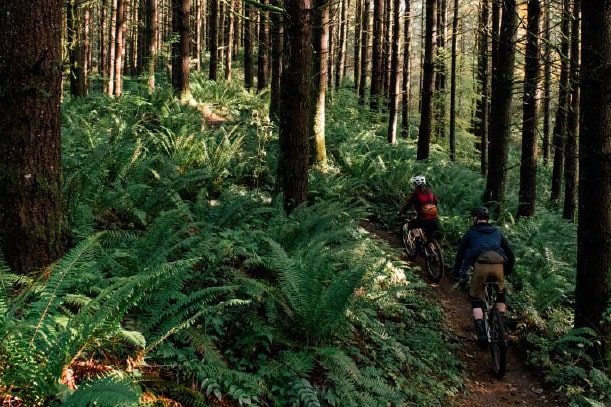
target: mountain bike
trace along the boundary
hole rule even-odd
[[[500,311],[496,308],[496,281],[489,281],[485,283],[484,307],[484,322],[487,334],[488,344],[492,358],[493,368],[496,377],[500,379],[504,376],[506,369],[506,354],[507,346],[504,322],[503,321],[503,316]]]
[[[421,228],[408,229],[409,220],[402,225],[402,239],[405,251],[410,260],[414,260],[419,256],[425,260],[426,270],[428,276],[432,282],[437,283],[442,279],[444,272],[444,264],[441,247],[436,239],[432,237],[427,238],[425,234]]]

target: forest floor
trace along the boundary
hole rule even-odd
[[[458,359],[462,362],[466,388],[463,392],[450,400],[452,407],[473,407],[486,406],[503,407],[507,406],[550,407],[562,407],[568,404],[561,395],[547,389],[536,372],[529,370],[525,362],[524,355],[509,331],[509,346],[507,352],[507,367],[505,376],[499,380],[494,375],[488,350],[481,350],[477,344],[473,326],[468,292],[454,286],[457,280],[445,275],[439,284],[430,284],[430,298],[432,302],[440,304],[443,310],[445,325],[458,345]],[[393,247],[402,247],[402,243],[398,235],[378,228],[373,224],[368,222],[361,225],[375,236],[386,241]]]

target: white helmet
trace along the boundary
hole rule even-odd
[[[422,175],[418,175],[412,178],[411,177],[411,182],[417,186],[425,186],[426,184],[426,180],[424,176]]]

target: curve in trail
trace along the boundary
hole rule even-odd
[[[507,370],[503,380],[496,379],[493,372],[489,351],[480,349],[477,344],[472,321],[469,296],[467,292],[454,286],[455,280],[445,275],[439,284],[430,284],[430,301],[440,304],[443,310],[445,325],[454,341],[458,344],[458,357],[463,364],[463,372],[465,379],[465,388],[450,400],[453,407],[473,407],[486,406],[503,407],[507,406],[550,407],[559,407],[568,405],[560,395],[545,388],[536,373],[528,369],[522,355],[511,339],[507,351]],[[373,223],[363,223],[362,227],[375,236],[389,243],[392,247],[401,248],[402,243],[398,236],[377,228]],[[426,281],[426,275],[422,272],[421,277]],[[403,260],[407,261],[406,255]]]

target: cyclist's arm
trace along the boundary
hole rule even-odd
[[[400,214],[402,214],[413,205],[413,193],[409,195],[409,196],[399,211]]]
[[[469,239],[468,234],[464,234],[460,241],[459,249],[458,248],[454,264],[454,271],[462,276],[466,273],[463,273],[462,268],[465,257],[466,251],[469,245]]]
[[[512,273],[514,267],[515,261],[515,256],[513,252],[512,248],[510,244],[504,235],[502,237],[501,243],[501,247],[505,253],[507,257],[507,261],[505,267],[505,274],[509,275],[510,274]]]

